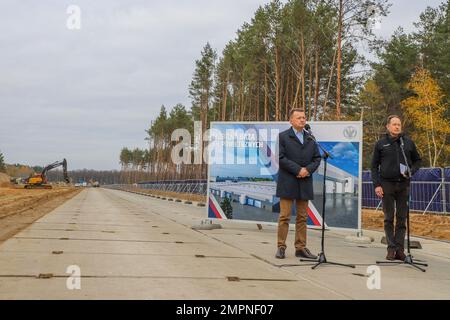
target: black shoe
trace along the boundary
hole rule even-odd
[[[285,259],[285,248],[283,247],[279,247],[276,253],[275,258],[280,259]]]
[[[317,259],[317,256],[312,254],[309,250],[308,248],[302,248],[304,249],[296,250],[295,255],[296,257],[300,257],[314,260]]]
[[[387,254],[386,259],[391,261],[394,260],[395,260],[396,254],[396,250],[391,248],[388,248],[387,250]]]
[[[404,254],[404,249],[398,249],[397,251],[396,249],[395,259],[398,260],[405,261],[406,257],[405,252]]]

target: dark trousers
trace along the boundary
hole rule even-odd
[[[384,181],[382,184],[384,194],[382,201],[384,216],[384,227],[388,248],[399,250],[404,250],[404,242],[406,230],[406,223],[408,207],[409,189],[409,182],[390,182]],[[394,213],[396,218],[395,229],[394,228]]]

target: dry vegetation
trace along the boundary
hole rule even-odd
[[[412,235],[442,240],[450,241],[450,216],[438,215],[433,214],[411,213],[411,219],[410,226]],[[362,225],[364,229],[383,231],[384,225],[384,216],[381,210],[377,211],[373,210],[365,209],[362,212]]]

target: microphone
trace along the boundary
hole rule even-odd
[[[313,136],[311,128],[309,124],[305,124],[304,129],[302,129],[306,132],[308,140],[309,139],[314,139],[314,136]]]
[[[304,128],[309,134],[311,130],[311,128],[309,124],[305,124]]]

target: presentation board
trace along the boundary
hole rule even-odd
[[[208,163],[208,218],[219,219],[228,219],[259,222],[277,222],[280,209],[279,200],[276,196],[276,186],[278,182],[278,136],[280,132],[292,128],[288,122],[211,122]],[[314,199],[308,203],[308,226],[322,227],[322,207],[323,197],[326,197],[326,227],[361,230],[362,142],[362,122],[309,122],[313,134],[317,140],[332,156],[328,161],[325,183],[325,194],[323,194],[324,164],[323,158],[317,171],[313,175]],[[291,224],[295,221],[294,210]]]

